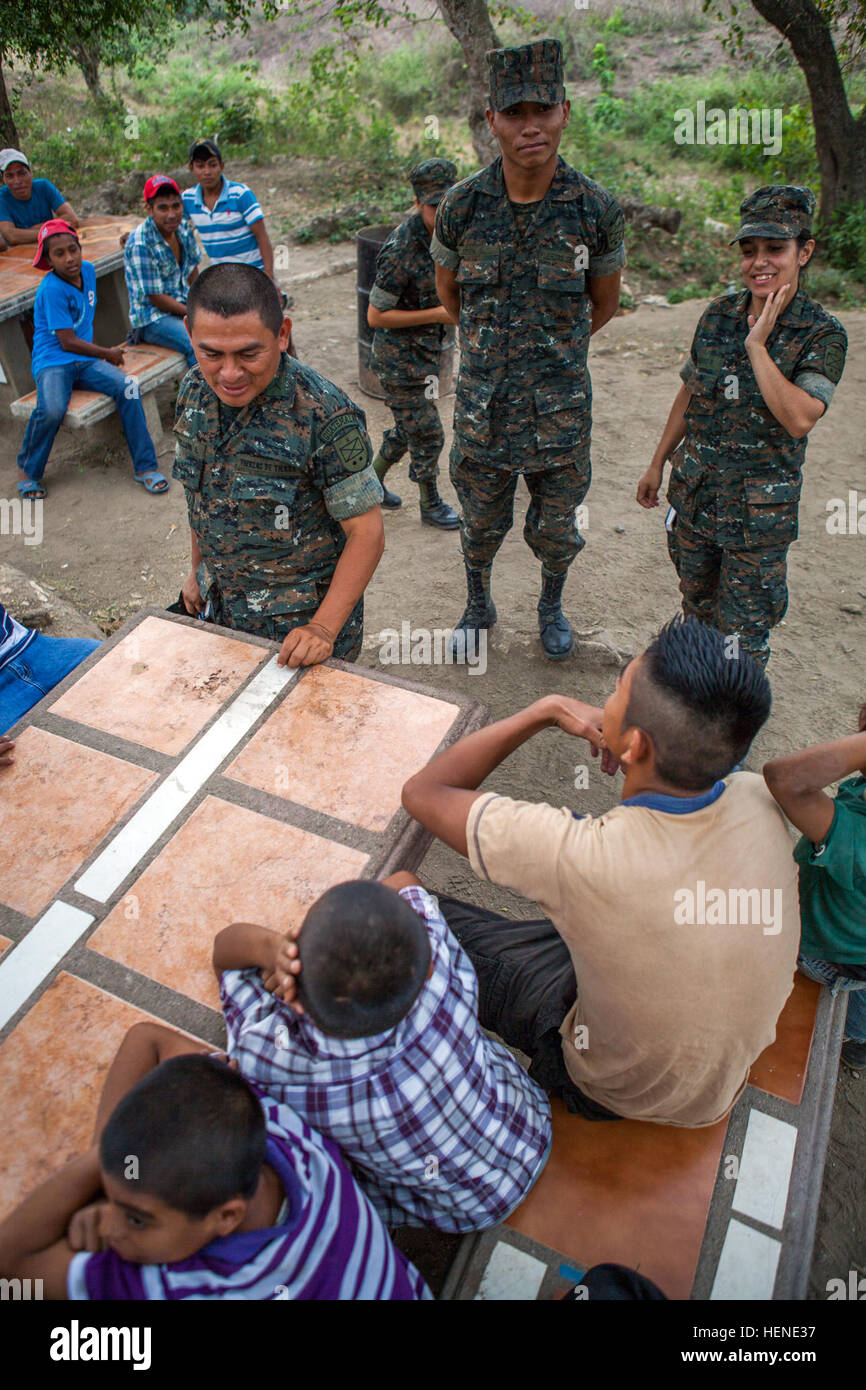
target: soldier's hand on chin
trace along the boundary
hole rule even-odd
[[[278,665],[287,665],[293,668],[317,664],[328,659],[333,654],[334,640],[326,629],[318,623],[309,623],[292,630],[283,641],[278,658]]]

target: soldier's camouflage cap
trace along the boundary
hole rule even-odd
[[[741,226],[729,245],[750,237],[779,238],[795,238],[802,232],[811,232],[812,221],[816,205],[815,195],[808,187],[787,185],[766,185],[759,188],[742,201],[740,212]]]
[[[415,165],[409,172],[409,179],[416,198],[420,204],[437,205],[446,191],[456,182],[458,170],[455,164],[443,158],[430,158]]]
[[[558,40],[544,39],[524,46],[491,50],[487,51],[491,110],[500,111],[524,102],[534,102],[552,105],[565,101],[565,88],[563,78],[562,46]]]

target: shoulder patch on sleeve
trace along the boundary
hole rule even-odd
[[[839,338],[833,338],[826,345],[823,353],[822,368],[823,374],[829,378],[832,382],[837,383],[841,378],[845,362],[845,347]]]
[[[319,430],[319,438],[323,444],[332,445],[343,467],[350,472],[360,471],[368,464],[370,456],[370,448],[367,436],[354,413],[342,413],[326,421]]]

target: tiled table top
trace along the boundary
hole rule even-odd
[[[0,1214],[88,1142],[101,1082],[125,1030],[141,1017],[154,1017],[221,1047],[224,1036],[210,954],[215,935],[233,920],[255,920],[277,928],[295,921],[333,883],[416,867],[430,839],[399,807],[399,786],[440,745],[485,722],[482,709],[470,700],[418,691],[408,683],[338,662],[299,673],[276,667],[276,645],[152,610],[138,615],[9,731],[16,740],[16,761],[0,771],[3,823],[0,851],[0,1084],[4,1120],[0,1143]],[[291,769],[287,784],[268,772],[271,763]],[[384,729],[392,729],[391,749],[383,760],[381,742]]]

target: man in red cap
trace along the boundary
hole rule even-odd
[[[115,402],[134,464],[135,476],[150,492],[166,492],[169,482],[161,475],[138,391],[129,389],[131,378],[122,371],[123,347],[102,347],[93,342],[93,326],[96,304],[96,278],[93,266],[83,259],[78,234],[64,221],[52,218],[41,226],[34,266],[49,271],[39,287],[34,306],[34,333],[31,369],[37,386],[37,406],[29,420],[18,462],[18,493],[36,500],[46,496],[41,480],[56,433],[63,420],[74,386],[109,395]]]
[[[184,354],[189,368],[197,364],[184,322],[188,289],[198,275],[198,264],[202,255],[191,223],[185,215],[181,193],[175,181],[164,175],[154,175],[145,183],[144,198],[148,214],[146,220],[131,232],[124,245],[125,272],[130,308],[131,342],[144,341],[171,348]]]

